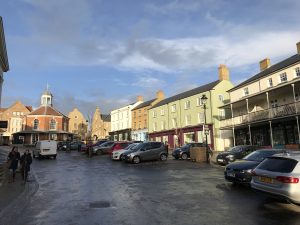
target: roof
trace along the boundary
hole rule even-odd
[[[138,105],[134,108],[131,110],[135,110],[146,107],[146,106],[150,106],[152,102],[153,102],[157,99],[151,99],[151,100],[144,102]]]
[[[260,79],[270,74],[283,69],[294,64],[298,62],[300,62],[300,54],[296,54],[278,63],[273,65],[266,69],[253,76],[247,80],[243,82],[229,90],[230,91],[236,90],[237,89],[248,84]]]
[[[20,131],[13,134],[33,134],[37,133],[48,134],[48,133],[55,134],[71,134],[73,133],[61,130],[46,130],[48,131],[42,130],[22,130],[24,131]]]
[[[6,72],[9,70],[9,66],[7,54],[5,39],[3,23],[1,15],[0,17],[0,65],[5,73]]]
[[[153,108],[155,108],[169,103],[172,102],[189,97],[197,94],[205,92],[211,90],[218,84],[222,81],[218,80],[213,82],[212,82],[199,87],[193,89],[176,95],[165,99],[161,101],[157,104],[152,107]]]
[[[0,113],[5,111],[9,108],[0,108]]]
[[[66,116],[52,107],[50,106],[40,106],[39,108],[35,110],[28,114],[29,115],[46,115],[59,116],[68,117]]]
[[[101,114],[101,119],[106,122],[111,122],[111,118],[110,114]]]

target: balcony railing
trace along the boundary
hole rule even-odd
[[[238,116],[232,118],[221,120],[221,127],[229,127],[251,123],[260,121],[269,120],[273,119],[278,118],[300,114],[300,102],[298,101],[299,102],[284,105],[264,110],[261,110],[256,112],[252,112],[244,115]]]

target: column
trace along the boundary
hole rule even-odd
[[[296,113],[296,115],[298,110],[297,109],[296,100],[295,91],[294,84],[291,84],[293,92],[294,105]],[[298,127],[299,129],[299,126]],[[298,132],[299,134],[299,131]]]
[[[272,126],[272,124],[270,120],[269,122],[270,130],[270,134],[271,146],[274,147],[273,140]]]
[[[271,117],[270,114],[270,107],[269,98],[269,94],[270,93],[266,92],[267,101],[268,109],[269,119]]]
[[[299,122],[299,118],[300,117],[296,116],[297,126],[298,132],[298,136],[299,144],[300,146],[300,133]]]
[[[252,137],[251,130],[251,126],[249,123],[248,127],[249,131],[249,137],[250,145],[252,145]]]

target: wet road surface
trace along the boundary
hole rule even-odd
[[[239,224],[247,225],[259,224],[264,225],[269,224],[292,225],[300,224],[300,207],[275,201],[248,188],[239,186],[235,187],[223,180],[223,171],[205,164],[198,164],[186,161],[149,162],[138,165],[133,165],[120,162],[113,162],[106,156],[97,156],[90,159],[76,152],[66,153],[61,151],[56,160],[34,160],[32,167],[39,187],[35,194],[29,199],[17,199],[21,203],[26,203],[26,207],[21,210],[15,205],[16,212],[6,216],[5,224],[0,221],[1,225],[17,224],[22,225],[75,225],[79,224],[90,225],[101,224],[105,225],[116,224],[128,225],[141,224],[185,225],[190,224]]]

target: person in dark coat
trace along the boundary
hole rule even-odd
[[[19,161],[20,159],[20,152],[19,154],[18,149],[17,147],[13,147],[10,153],[9,154],[7,160],[8,158],[9,167],[8,167],[12,172],[12,180],[10,182],[12,181],[13,182],[15,181],[16,169],[17,171]]]
[[[20,162],[21,162],[21,166],[22,178],[24,181],[25,182],[26,182],[28,177],[28,173],[30,170],[30,166],[32,162],[32,157],[28,149],[27,149],[22,156]]]

